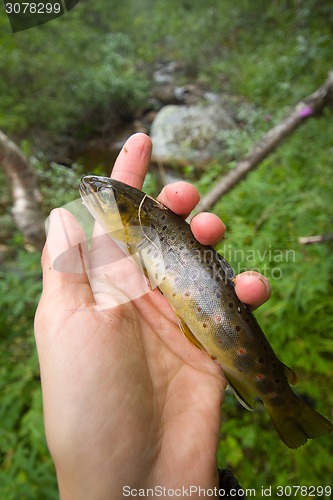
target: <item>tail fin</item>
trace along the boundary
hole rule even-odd
[[[285,444],[291,448],[297,448],[306,443],[308,439],[320,437],[333,431],[333,426],[331,422],[308,406],[304,401],[294,394],[290,405],[281,407],[276,407],[272,405],[266,406],[268,412],[279,435]]]

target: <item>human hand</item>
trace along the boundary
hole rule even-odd
[[[212,488],[218,485],[216,458],[220,427],[220,413],[226,384],[221,368],[204,353],[194,347],[181,335],[175,315],[158,290],[107,309],[98,310],[88,276],[84,273],[68,273],[55,271],[50,255],[60,236],[64,219],[70,236],[79,241],[83,236],[77,223],[71,215],[60,209],[51,213],[51,224],[42,260],[43,274],[43,291],[36,315],[35,329],[41,372],[46,437],[55,464],[62,500],[98,500],[123,498],[123,487],[127,485],[132,488],[153,488],[158,485],[173,488],[187,487],[191,485]],[[143,134],[136,134],[127,141],[118,158],[111,177],[141,189],[151,152],[151,140]],[[199,197],[194,187],[182,182],[164,187],[158,199],[172,210],[186,217],[197,204]],[[254,305],[259,305],[268,299],[270,293],[267,281],[261,275],[244,273],[236,279],[236,291],[241,300]],[[191,223],[193,233],[200,243],[214,245],[222,238],[225,230],[223,223],[213,214],[204,213],[196,216]],[[78,251],[73,258],[81,258]]]

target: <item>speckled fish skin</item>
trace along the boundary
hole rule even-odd
[[[123,227],[122,231],[117,231],[116,237],[127,243],[132,254],[141,252],[148,276],[155,278],[159,288],[169,302],[180,319],[182,330],[189,340],[205,351],[220,364],[230,384],[238,397],[248,409],[252,409],[256,396],[262,400],[282,440],[291,448],[296,448],[306,442],[308,438],[315,438],[332,432],[333,426],[327,419],[312,409],[292,391],[289,383],[296,384],[297,378],[293,371],[280,362],[249,308],[238,299],[234,289],[233,272],[228,263],[214,250],[197,242],[188,224],[180,217],[141,191],[109,178],[92,176],[86,176],[82,179],[80,190],[85,205],[99,223],[114,235],[114,218],[120,214]],[[159,242],[159,248],[153,243],[157,235]]]

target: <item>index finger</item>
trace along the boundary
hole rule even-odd
[[[152,143],[150,139],[146,134],[141,133],[137,133],[129,137],[129,138],[125,143],[117,158],[112,171],[111,177],[114,179],[129,185],[138,189],[142,188],[143,183],[149,164],[152,148]]]

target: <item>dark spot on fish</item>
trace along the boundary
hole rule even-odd
[[[264,358],[260,357],[259,359],[258,357],[258,362],[260,363],[264,363]]]
[[[202,309],[199,305],[197,308],[198,313],[199,311],[200,313]]]
[[[163,232],[164,231],[167,229],[167,225],[164,225],[162,228]]]
[[[161,218],[161,220],[165,220],[166,216],[164,215],[162,215]]]
[[[277,384],[278,384],[282,381],[278,378],[277,378],[273,381]]]
[[[166,267],[166,269],[170,269],[171,265],[170,267],[170,264],[167,264]]]
[[[186,231],[183,231],[181,233],[183,237],[186,233],[184,232]]]
[[[173,293],[173,297],[177,296],[176,295],[176,293]]]
[[[217,343],[222,344],[222,340],[221,339],[217,339]]]
[[[220,298],[221,296],[220,292],[219,294],[218,292],[216,295],[217,298]]]
[[[156,272],[154,276],[156,280],[157,278],[158,280],[158,274]]]
[[[235,328],[235,330],[239,332],[240,330],[241,332],[241,327],[238,325],[236,325]]]
[[[128,210],[128,206],[127,205],[123,203],[119,203],[118,206],[118,208],[120,212],[125,212],[125,214]]]
[[[185,292],[185,296],[188,297],[190,296],[190,293],[189,292]]]
[[[230,307],[228,308],[233,308],[234,306],[235,305],[231,302],[229,302],[228,306]]]
[[[204,322],[202,326],[204,327],[202,328],[204,328],[208,327],[207,326],[206,322],[205,324]]]

